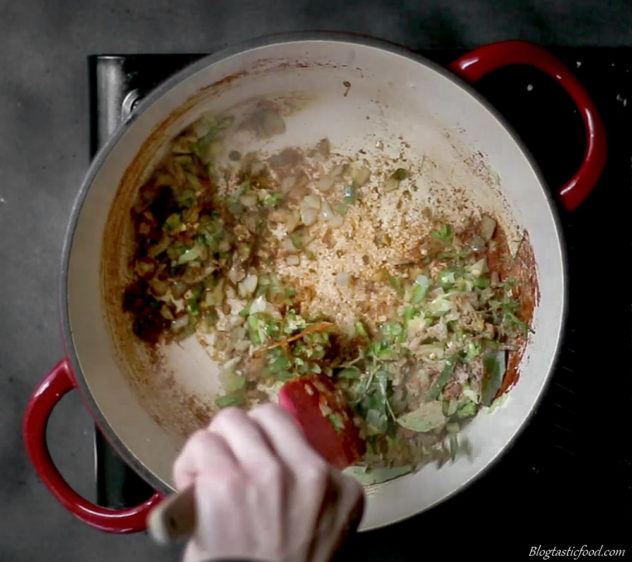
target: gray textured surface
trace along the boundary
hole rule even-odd
[[[603,2],[506,2],[481,1],[461,2],[418,1],[394,2],[365,1],[311,2],[300,0],[191,2],[187,1],[141,0],[133,3],[68,1],[0,2],[0,171],[0,285],[3,294],[0,303],[0,392],[6,407],[0,408],[2,481],[0,488],[3,522],[0,528],[0,560],[90,561],[95,560],[177,560],[179,549],[159,550],[144,535],[112,537],[90,529],[73,519],[49,494],[26,461],[20,438],[21,416],[30,391],[63,353],[57,317],[57,288],[62,241],[72,202],[88,163],[88,92],[86,55],[107,52],[206,52],[255,36],[275,32],[308,29],[345,30],[373,35],[415,48],[469,46],[507,38],[520,38],[555,45],[632,45],[631,14],[606,8]],[[49,431],[52,452],[70,483],[88,497],[93,497],[91,422],[76,396],[68,396],[55,412]]]

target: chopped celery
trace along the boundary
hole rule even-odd
[[[447,224],[442,224],[438,230],[431,232],[431,236],[436,239],[445,243],[451,243],[453,236],[453,232],[450,226],[446,225]]]
[[[240,406],[245,404],[245,397],[243,391],[239,390],[222,396],[218,396],[215,400],[216,405],[221,408],[232,406]]]
[[[364,324],[361,320],[357,320],[354,325],[356,334],[361,337],[365,338],[368,337],[368,333],[366,328]]]
[[[337,377],[344,379],[358,379],[360,376],[360,372],[358,368],[354,367],[349,367],[343,369],[337,373]]]
[[[454,371],[456,363],[456,359],[452,356],[446,363],[441,373],[430,389],[427,396],[427,400],[434,400],[438,397],[442,390],[445,385]]]
[[[491,404],[501,386],[506,369],[505,351],[494,351],[486,354],[483,358],[483,363],[485,372],[482,383],[482,388],[481,403],[487,407]]]
[[[430,285],[430,280],[427,276],[423,275],[419,275],[413,284],[413,288],[412,293],[410,300],[411,304],[417,304],[421,302],[426,296],[428,292]]]
[[[355,204],[357,197],[357,188],[353,185],[346,185],[343,190],[343,199],[346,204]]]
[[[173,213],[166,218],[163,228],[168,232],[171,233],[178,231],[182,225],[181,216],[177,213]]]

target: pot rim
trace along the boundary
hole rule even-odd
[[[533,156],[513,128],[507,123],[498,110],[469,84],[453,72],[410,49],[389,41],[358,34],[328,32],[301,32],[267,35],[237,43],[192,63],[176,73],[159,85],[143,98],[127,119],[122,122],[99,150],[92,160],[73,203],[63,243],[58,302],[64,348],[72,366],[76,383],[83,402],[107,441],[133,470],[160,492],[169,493],[173,490],[153,475],[150,469],[123,442],[112,429],[108,421],[99,409],[88,387],[74,344],[70,321],[68,291],[69,269],[73,243],[78,220],[91,186],[107,158],[120,139],[133,125],[137,117],[167,92],[192,75],[213,64],[232,56],[259,48],[306,42],[318,42],[352,44],[364,47],[370,47],[405,57],[432,69],[475,98],[508,133],[531,167],[544,194],[552,216],[561,258],[562,307],[559,336],[551,362],[551,367],[540,390],[529,411],[514,434],[487,464],[468,480],[462,483],[451,492],[424,509],[429,509],[455,495],[487,472],[515,444],[518,437],[524,430],[545,394],[558,361],[568,313],[567,281],[568,269],[566,247],[558,212],[559,207]],[[414,515],[419,512],[412,512],[388,523],[396,523]]]

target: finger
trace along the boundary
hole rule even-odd
[[[221,435],[224,440],[231,450],[234,456],[241,465],[246,473],[252,476],[265,476],[269,472],[269,477],[281,477],[277,472],[283,468],[270,445],[266,436],[255,420],[242,410],[237,408],[226,408],[215,416],[208,428],[209,432]]]
[[[219,477],[224,474],[239,470],[238,464],[231,450],[222,437],[205,430],[197,430],[188,440],[174,464],[173,475],[177,489],[183,489],[190,485],[201,472],[212,472]]]
[[[349,534],[356,531],[364,513],[365,499],[363,488],[358,482],[336,470],[332,470],[331,487],[328,493],[329,498],[328,505],[324,505],[319,518],[318,528],[312,543],[311,558],[312,562],[329,562]]]
[[[311,447],[297,423],[290,414],[275,404],[266,404],[257,407],[249,412],[249,416],[255,420],[265,433],[266,437],[277,454],[282,458],[286,465],[293,469],[306,465],[313,465],[318,468],[325,463],[324,459]]]

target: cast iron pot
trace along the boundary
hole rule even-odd
[[[177,396],[154,383],[143,365],[144,355],[124,321],[117,322],[121,302],[117,274],[128,255],[124,242],[133,196],[168,140],[205,110],[222,110],[252,98],[301,94],[311,101],[287,119],[287,131],[274,142],[306,146],[328,136],[333,146],[353,154],[379,139],[392,140],[403,136],[414,154],[431,154],[449,169],[469,169],[475,178],[480,204],[505,217],[507,226],[527,233],[534,253],[540,297],[534,312],[533,331],[521,363],[519,380],[511,390],[509,403],[492,414],[481,413],[466,429],[474,454],[438,468],[430,464],[417,472],[367,489],[368,503],[360,530],[386,525],[430,508],[466,486],[502,454],[529,418],[545,388],[560,344],[565,310],[565,271],[563,246],[554,206],[536,167],[522,145],[492,108],[468,85],[495,69],[512,64],[532,65],[554,78],[575,101],[586,128],[585,158],[575,175],[557,191],[565,208],[571,212],[590,194],[604,167],[606,155],[605,129],[588,94],[564,65],[541,47],[518,41],[501,42],[476,49],[443,68],[405,50],[379,42],[345,38],[299,38],[247,45],[203,58],[162,85],[143,102],[96,156],[78,195],[67,232],[62,266],[61,313],[67,357],[55,366],[34,391],[26,410],[23,431],[27,452],[38,474],[56,498],[79,519],[103,531],[125,533],[144,529],[147,512],[172,490],[171,466],[184,439],[176,430],[179,418],[186,419],[196,401],[210,400],[219,387],[214,376],[200,377],[200,372],[213,373],[217,370],[192,342],[178,348],[166,359],[183,391]],[[158,491],[151,499],[130,509],[110,510],[94,505],[74,492],[56,469],[47,449],[46,428],[51,411],[66,392],[77,389],[98,426],[122,458]]]

